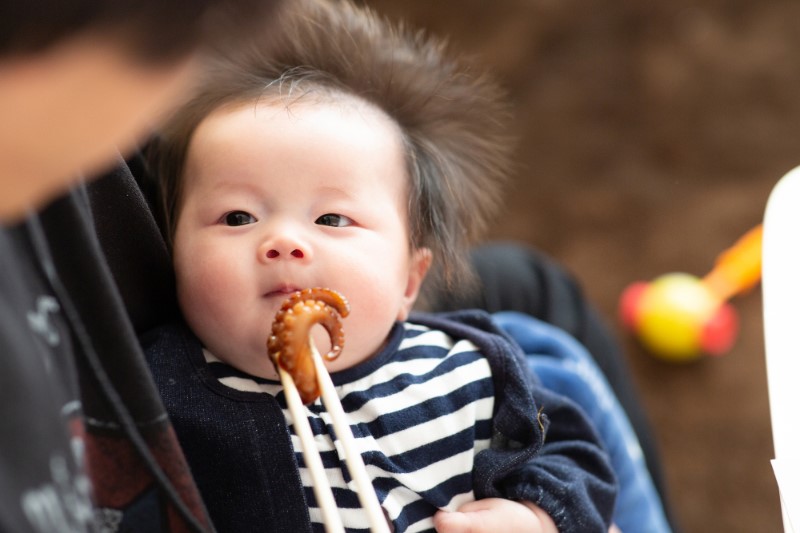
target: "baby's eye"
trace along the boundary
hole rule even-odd
[[[258,220],[252,215],[243,211],[232,211],[227,213],[221,218],[220,222],[228,226],[241,226],[254,223]]]
[[[322,225],[337,227],[342,227],[351,225],[354,222],[346,216],[342,215],[329,213],[330,214],[325,214],[316,219],[315,224]]]

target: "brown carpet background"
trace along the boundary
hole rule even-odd
[[[509,93],[515,110],[514,132],[519,136],[518,163],[506,214],[494,225],[491,236],[535,245],[558,259],[581,280],[588,295],[623,339],[641,396],[661,449],[672,507],[684,532],[782,532],[777,487],[768,461],[773,457],[764,358],[760,290],[734,300],[743,323],[737,347],[726,357],[680,367],[653,359],[625,337],[616,318],[617,299],[627,283],[673,271],[707,274],[716,256],[762,219],[766,199],[777,179],[800,162],[800,6],[796,0],[663,0],[646,2],[635,0],[363,0],[379,11],[448,37],[453,46],[477,57],[496,74]]]

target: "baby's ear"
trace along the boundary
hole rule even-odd
[[[403,297],[402,306],[398,314],[398,320],[402,321],[406,319],[414,304],[419,294],[423,282],[431,265],[433,257],[431,250],[427,248],[420,248],[412,251],[409,267],[407,287]]]

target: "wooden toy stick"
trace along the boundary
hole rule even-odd
[[[761,280],[761,266],[763,227],[759,225],[750,230],[736,241],[733,246],[721,253],[715,262],[714,268],[703,278],[703,282],[722,300],[726,300],[741,293],[745,292],[755,286]]]

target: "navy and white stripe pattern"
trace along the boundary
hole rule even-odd
[[[392,521],[396,532],[433,531],[432,517],[438,509],[454,510],[474,498],[472,487],[473,460],[476,454],[490,446],[494,397],[490,365],[469,340],[454,341],[447,334],[405,322],[396,326],[385,349],[367,362],[332,376],[369,474],[385,512]],[[339,442],[335,440],[331,419],[320,401],[305,408],[346,528],[350,532],[368,531],[369,527],[346,468]],[[291,427],[291,418],[279,383],[244,375],[222,363],[206,352],[206,359],[217,378],[225,385],[240,390],[265,392],[276,396]],[[315,502],[310,476],[304,465],[299,439],[293,434],[293,441],[312,521],[315,531],[323,531],[321,513]]]

